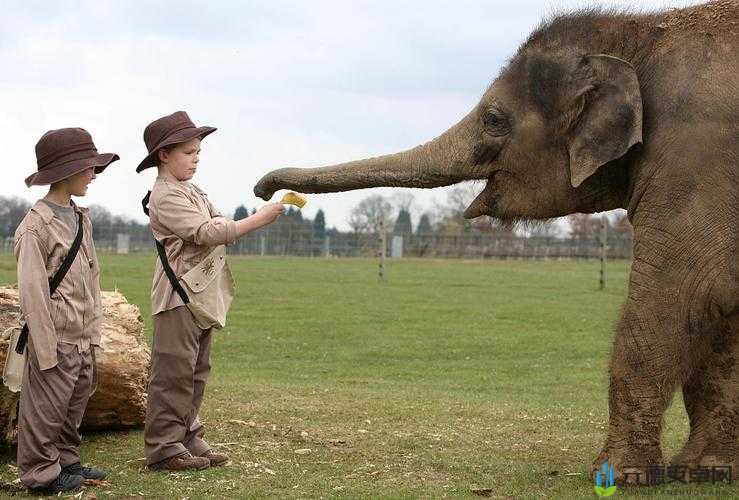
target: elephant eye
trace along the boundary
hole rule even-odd
[[[499,108],[488,108],[485,112],[482,118],[483,125],[486,131],[492,135],[497,136],[503,136],[510,132],[510,124],[505,114]]]

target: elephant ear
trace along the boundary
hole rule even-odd
[[[582,63],[588,81],[583,83],[577,97],[585,100],[585,104],[570,136],[568,146],[570,162],[570,179],[573,187],[577,187],[597,170],[602,165],[623,156],[633,145],[642,142],[642,104],[638,78],[632,65],[624,60],[611,56],[599,54],[585,56]]]

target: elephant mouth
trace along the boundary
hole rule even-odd
[[[494,192],[493,182],[496,172],[493,172],[488,179],[486,184],[482,191],[475,198],[464,212],[462,216],[466,219],[473,219],[485,215],[494,216],[496,208],[497,197]]]

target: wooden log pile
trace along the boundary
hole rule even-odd
[[[102,350],[97,357],[97,389],[89,401],[82,425],[83,429],[98,430],[114,430],[141,427],[144,423],[146,404],[146,388],[150,358],[150,352],[145,340],[143,324],[138,307],[127,302],[126,298],[118,292],[102,291],[102,297],[104,318],[101,338]],[[19,305],[17,289],[10,287],[0,287],[0,368],[4,365],[12,328],[19,328]],[[0,386],[0,442],[14,442],[16,435],[16,417],[18,394],[10,392],[5,386]]]

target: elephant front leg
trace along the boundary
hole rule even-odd
[[[673,468],[686,472],[686,481],[691,479],[691,470],[709,469],[711,474],[728,472],[729,466],[734,479],[739,478],[739,451],[737,446],[739,415],[739,366],[736,362],[739,358],[739,314],[725,322],[711,343],[709,355],[683,387],[683,396],[690,423],[690,433],[687,441],[681,452],[672,459],[671,464]]]
[[[679,375],[678,368],[681,348],[668,320],[657,317],[652,311],[657,308],[641,307],[631,303],[625,309],[617,331],[610,366],[609,395],[609,422],[607,438],[602,450],[593,464],[593,475],[606,461],[614,466],[616,483],[621,484],[648,484],[648,472],[663,467],[660,439],[663,417],[676,387]]]

